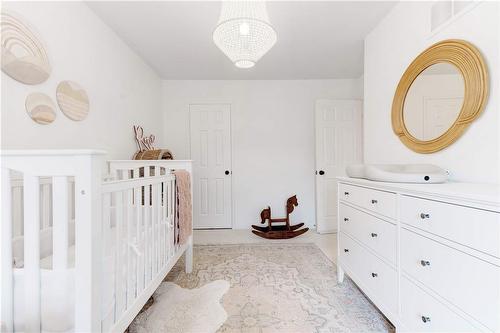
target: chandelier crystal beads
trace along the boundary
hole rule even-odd
[[[265,1],[224,1],[222,5],[220,17],[213,34],[213,39],[218,48],[239,68],[250,68],[254,66],[257,61],[273,47],[277,40],[277,36],[276,32],[270,24]]]

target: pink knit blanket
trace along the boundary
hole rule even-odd
[[[174,174],[176,178],[176,191],[177,195],[176,202],[176,218],[175,222],[177,234],[176,235],[176,241],[180,244],[185,244],[191,235],[192,233],[192,209],[191,186],[190,173],[184,170],[175,170]]]

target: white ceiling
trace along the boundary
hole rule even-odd
[[[334,2],[298,1],[267,2],[268,10],[271,23],[279,35],[276,45],[252,68],[245,70],[236,68],[214,44],[212,40],[212,33],[218,20],[221,3],[204,1],[195,2],[181,1],[162,2],[158,1],[98,1],[86,3],[99,16],[133,49],[165,79],[303,79],[358,78],[363,72],[363,39],[393,6],[395,2],[367,1],[363,2],[347,1]]]

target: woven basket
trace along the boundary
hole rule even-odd
[[[173,160],[173,156],[171,152],[169,150],[165,149],[156,149],[154,150],[150,150],[140,151],[134,154],[133,159],[136,160]]]

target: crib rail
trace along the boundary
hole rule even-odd
[[[172,170],[181,169],[192,173],[192,160],[113,160],[108,162],[109,170],[110,175],[116,179],[137,178],[142,172],[141,170],[146,169],[147,175],[151,175],[158,174],[157,171],[164,172],[161,170]]]
[[[90,331],[95,332],[100,330],[100,284],[101,272],[98,264],[101,251],[101,218],[100,202],[102,159],[104,152],[100,151],[83,150],[33,151],[24,151],[3,151],[1,160],[2,178],[1,194],[2,200],[1,247],[1,313],[2,331],[14,331],[14,300],[12,240],[14,235],[13,230],[12,186],[17,181],[13,174],[22,174],[23,221],[22,232],[24,239],[23,267],[24,275],[24,310],[23,330],[27,332],[39,332],[41,328],[41,289],[40,250],[40,229],[44,222],[40,215],[40,186],[48,176],[52,180],[52,191],[53,265],[54,269],[67,269],[69,215],[69,179],[74,179],[75,259],[74,329],[80,331]]]
[[[69,284],[74,297],[68,317],[74,317],[71,330],[79,332],[123,332],[143,306],[181,255],[186,252],[186,271],[192,270],[192,238],[186,245],[175,244],[174,220],[176,204],[175,177],[170,170],[179,169],[191,170],[191,161],[109,161],[110,177],[102,177],[105,164],[102,151],[60,151],[2,151],[1,172],[2,217],[0,255],[2,272],[1,277],[0,312],[1,332],[17,331],[38,332],[43,329],[44,305],[43,289],[44,281],[57,275],[47,275],[47,268],[41,269],[42,258],[50,251],[51,257],[50,272],[61,273],[62,284]],[[21,328],[16,328],[16,312],[14,292],[14,277],[21,270],[24,280],[22,287],[23,321]],[[20,254],[23,260],[18,268],[15,263],[12,248]],[[74,243],[74,267],[70,262],[70,249]],[[41,246],[48,236],[49,246]],[[58,309],[66,305],[56,303]],[[59,293],[62,287],[56,286]]]
[[[103,331],[115,331],[115,325],[120,326],[132,319],[140,308],[136,309],[135,304],[145,304],[135,300],[145,298],[144,303],[151,294],[148,287],[152,284],[156,288],[164,277],[175,252],[173,227],[175,187],[175,178],[169,171],[164,173],[151,176],[117,180],[104,183],[102,187],[103,213],[103,237],[108,244],[115,244],[111,250],[105,247],[104,257],[111,256],[113,260],[114,282],[110,284],[114,287],[114,303],[109,309],[104,308],[103,319]],[[103,270],[109,269],[103,266]],[[104,260],[106,266],[108,261]]]
[[[54,204],[53,199],[53,182],[52,177],[39,177],[40,225],[40,231],[42,242],[40,250],[42,258],[53,252],[53,241],[52,237],[53,217],[53,210]],[[24,235],[24,222],[23,181],[22,174],[15,173],[11,175],[11,200],[12,204],[11,208],[12,222],[13,248],[14,257],[24,257],[23,251]],[[69,244],[74,246],[74,181],[73,177],[68,177],[67,203],[69,207],[69,218],[70,222],[69,231]]]
[[[129,285],[135,286],[135,295],[137,299],[130,308],[126,310],[119,320],[112,326],[111,331],[116,332],[123,332],[141,308],[182,254],[185,253],[186,272],[192,272],[192,238],[188,243],[183,245],[175,244],[173,227],[175,212],[175,179],[171,173],[174,170],[180,169],[185,170],[192,174],[192,162],[188,160],[114,160],[108,162],[109,176],[116,181],[105,184],[109,187],[108,192],[124,191],[129,194],[119,195],[119,200],[133,200],[135,205],[139,204],[138,210],[140,214],[135,216],[137,220],[135,227],[140,226],[140,230],[136,230],[132,225],[132,238],[128,240],[133,242],[134,253],[128,255],[128,260],[132,259],[133,263],[130,266],[135,274],[129,274]],[[117,295],[117,305],[118,313],[123,310],[123,303],[129,300],[124,300],[123,295]],[[137,184],[143,184],[144,180],[148,183],[141,188],[137,188]],[[161,221],[159,225],[145,221],[157,221]],[[134,297],[134,290],[125,289]],[[170,241],[166,246],[163,242],[166,238]],[[110,200],[105,198],[105,208]],[[171,232],[165,237],[164,232]],[[160,215],[160,219],[154,217]],[[123,185],[125,180],[127,185]],[[105,331],[107,326],[103,326]]]

